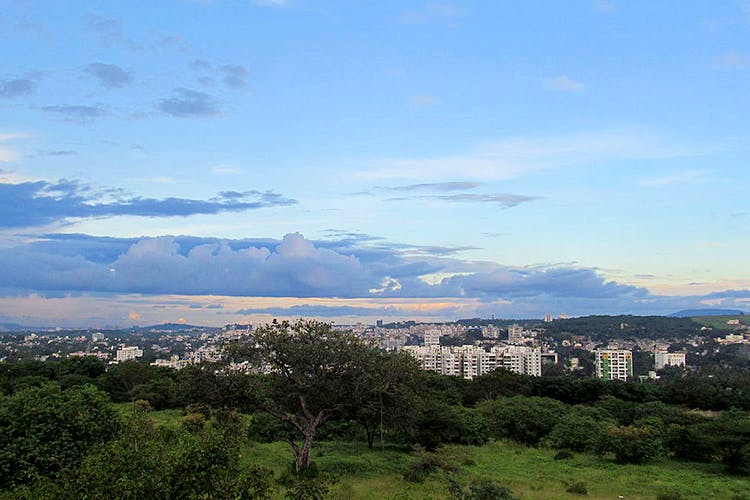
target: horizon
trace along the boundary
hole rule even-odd
[[[412,320],[442,322],[474,317],[534,318],[607,314],[667,315],[686,309],[750,309],[750,208],[746,190],[750,182],[750,103],[745,95],[750,83],[750,9],[746,3],[627,2],[598,0],[504,5],[482,2],[380,2],[370,5],[302,0],[176,0],[90,7],[86,3],[10,2],[0,5],[0,207],[0,322],[35,326],[197,324],[265,323],[274,318],[310,317],[343,324]]]

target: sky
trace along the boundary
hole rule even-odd
[[[195,324],[262,323],[275,318],[314,317],[343,324],[407,319],[444,321],[470,317],[533,318],[549,314],[668,314],[685,308],[718,307],[750,311],[750,98],[750,2],[589,0],[502,2],[479,1],[187,0],[109,2],[0,0],[0,322],[39,326],[125,326],[175,322]]]

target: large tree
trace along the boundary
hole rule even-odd
[[[334,331],[330,324],[309,320],[301,320],[296,322],[274,322],[255,330],[246,342],[230,347],[230,357],[236,360],[247,359],[255,369],[264,375],[258,377],[255,393],[257,407],[286,424],[294,433],[288,440],[294,454],[295,466],[298,472],[309,467],[311,462],[310,451],[320,428],[325,422],[343,413],[354,401],[353,394],[367,371],[368,358],[378,355],[378,351],[352,334]]]

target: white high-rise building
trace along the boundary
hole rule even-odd
[[[632,352],[628,350],[612,349],[598,349],[594,351],[595,355],[596,374],[598,378],[609,380],[627,380],[633,378],[633,365]]]
[[[666,366],[686,366],[686,352],[678,352],[670,353],[666,351],[657,351],[655,354],[655,371],[663,368]]]
[[[440,341],[441,331],[437,329],[433,329],[425,331],[424,336],[424,346],[440,346]]]
[[[541,376],[541,352],[539,348],[520,346],[494,346],[489,351],[480,347],[465,345],[460,347],[416,346],[407,346],[403,349],[417,359],[424,370],[433,371],[444,375],[459,376],[470,379],[486,374],[500,366],[516,373],[537,376]]]

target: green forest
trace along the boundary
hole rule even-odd
[[[620,382],[567,376],[529,377],[498,370],[470,381],[423,372],[408,354],[385,352],[351,334],[335,332],[326,322],[271,323],[239,342],[227,343],[224,363],[195,365],[176,371],[133,361],[107,366],[93,357],[0,363],[0,498],[423,498],[612,498],[750,498],[750,376],[741,373],[710,377],[686,372],[646,382]]]

